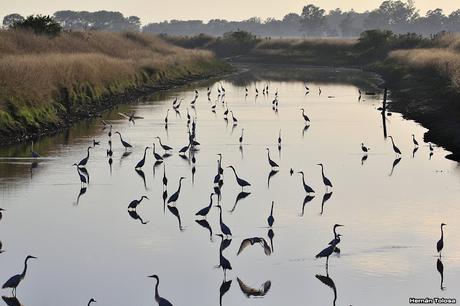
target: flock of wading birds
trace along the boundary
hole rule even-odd
[[[148,150],[152,148],[156,166],[163,163],[163,199],[167,204],[168,208],[174,213],[174,208],[180,196],[182,180],[186,177],[180,177],[178,188],[168,199],[167,191],[168,179],[166,175],[165,159],[171,155],[174,149],[161,141],[160,137],[155,137],[165,154],[161,155],[155,151],[155,143],[150,147],[146,147],[142,158],[135,166],[135,171],[140,171],[145,164]],[[219,209],[219,219],[221,234],[217,234],[221,239],[219,254],[220,262],[219,267],[223,270],[224,276],[223,286],[229,282],[225,282],[227,270],[232,270],[231,262],[223,256],[223,251],[230,245],[232,233],[230,228],[222,220],[222,207],[218,204],[214,206]],[[177,151],[181,157],[187,158],[186,153],[190,156],[193,165],[191,173],[195,172],[195,153],[200,145],[196,138],[196,117],[192,118],[187,107],[188,144]],[[223,185],[222,155],[218,153],[217,168],[217,173],[214,178],[214,191],[210,196],[210,201],[209,205],[199,210],[196,215],[202,222],[206,222],[206,218],[213,205],[213,196],[218,196],[220,201],[220,190]],[[324,249],[317,254],[315,258],[326,258],[326,270],[328,275],[328,259],[334,253],[340,253],[338,245],[341,241],[341,235],[336,230],[344,225],[334,223],[333,230],[333,238]],[[86,167],[90,157],[90,150],[101,143],[93,139],[92,146],[88,146],[86,156],[82,160],[75,164],[82,187],[86,186],[89,182],[89,174]],[[37,257],[29,255],[25,259],[23,272],[13,276],[6,281],[1,288],[11,288],[14,299],[16,296],[16,289],[25,278],[29,259],[36,259]],[[112,135],[117,133],[126,155],[133,146],[124,140],[119,132],[112,133],[112,125],[108,122],[102,121],[104,130],[109,129],[108,134],[109,136],[107,154],[111,166],[113,153],[112,148]],[[263,248],[265,255],[271,255],[272,248],[263,237],[251,237],[243,240],[238,251],[238,256],[246,247],[258,244]],[[238,279],[241,288],[247,296],[263,296],[270,289],[270,282],[265,282],[259,290],[248,287]],[[140,219],[142,224],[146,223],[136,214],[136,209],[147,196],[143,196],[138,200],[131,201],[128,206],[128,211],[134,219]],[[168,300],[160,296],[158,291],[159,279],[157,275],[147,276],[156,280],[155,293],[155,299],[159,306],[173,305]],[[224,99],[226,91],[222,83],[217,83],[218,99],[211,107],[211,111],[215,113],[217,101],[222,101],[223,106],[227,104]],[[232,170],[237,184],[243,190],[251,185],[248,181],[238,176],[236,169],[230,165],[225,167]],[[268,236],[271,240],[274,235],[272,229],[275,219],[273,213],[274,203],[272,200],[270,214],[267,219],[269,230]],[[227,124],[230,119],[234,127],[238,126],[238,121],[233,112],[226,107],[223,116]],[[441,259],[441,252],[444,246],[444,223],[441,223],[441,236],[435,247]],[[322,179],[326,189],[333,188],[332,181],[324,174],[324,165],[320,163]],[[302,183],[307,196],[315,192],[305,181],[304,172],[298,171],[302,178]],[[178,113],[184,99],[175,98],[172,104],[172,109]],[[279,169],[278,165],[270,156],[270,151],[267,147],[268,165],[273,170]],[[118,113],[123,117],[134,124],[136,120],[144,118],[130,114]],[[310,119],[303,108],[299,110],[307,128],[310,124]],[[395,144],[393,137],[389,136],[391,140],[393,150],[398,159],[401,155],[401,151]],[[272,104],[273,111],[277,111],[279,103],[278,94],[276,90]],[[195,88],[195,98],[190,102],[190,106],[193,110],[200,94]],[[168,117],[170,109],[168,109],[164,119],[165,129],[168,129]],[[412,139],[414,146],[414,152],[418,150],[419,144],[412,134]],[[370,149],[361,142],[361,149],[366,156]],[[269,87],[267,83],[262,90],[262,95],[269,95]],[[277,141],[278,149],[281,149],[282,139],[280,130]],[[31,156],[37,159],[41,155],[34,151],[32,142]],[[207,91],[208,102],[211,102],[211,95],[212,91],[208,86]],[[243,142],[243,128],[239,139],[240,149]],[[434,147],[429,142],[430,158]],[[0,221],[2,218],[4,209],[0,208]],[[91,298],[87,305],[95,303],[95,299]],[[256,97],[260,94],[256,85],[255,91]],[[249,95],[249,90],[245,87],[245,97]],[[309,87],[305,84],[306,94],[310,92]],[[442,264],[438,258],[438,271]],[[361,100],[362,91],[359,91],[359,100]],[[292,167],[289,174],[294,175]],[[0,241],[0,252],[2,252],[2,246]],[[321,87],[318,92],[321,96]]]

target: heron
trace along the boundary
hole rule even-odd
[[[233,124],[236,125],[238,121],[236,117],[234,115],[233,111],[229,111],[230,114],[231,112]]]
[[[115,134],[118,134],[120,138],[120,140],[125,149],[125,150],[129,148],[132,148],[132,145],[125,141],[124,141],[120,132],[116,131]]]
[[[279,165],[270,158],[270,153],[269,148],[266,148],[268,156],[268,161],[269,165],[273,168],[279,168]]]
[[[93,147],[88,147],[87,150],[87,156],[80,161],[77,165],[78,167],[82,167],[86,166],[87,163],[89,159],[89,150]]]
[[[298,171],[300,172],[296,172],[302,175],[302,181],[305,192],[309,195],[311,193],[315,193],[315,192],[310,186],[305,183],[305,176],[303,171]]]
[[[91,298],[88,303],[87,306],[90,306],[91,303],[96,303],[96,300],[93,298]]]
[[[364,145],[364,143],[361,143],[361,148],[364,153],[369,153],[367,152],[371,149],[369,148]]]
[[[108,134],[108,137],[111,138],[112,134],[112,124],[108,125],[110,126]]]
[[[429,143],[429,148],[430,152],[433,152],[434,149],[431,143]]]
[[[243,136],[244,128],[242,128],[241,131],[241,137],[240,135],[239,140],[240,146],[242,144],[243,140]]]
[[[274,201],[272,201],[271,205],[271,209],[269,217],[267,219],[268,224],[270,228],[273,226],[275,220],[273,216]]]
[[[219,290],[220,290],[219,301],[219,306],[222,306],[222,300],[224,295],[230,290],[232,282],[232,280],[226,281],[227,280],[223,280]]]
[[[278,147],[281,147],[282,140],[281,135],[281,130],[279,130],[278,145]]]
[[[134,210],[135,211],[137,207],[142,201],[144,199],[150,200],[149,199],[147,196],[142,196],[139,200],[135,200],[131,201],[128,207],[129,212],[130,210]]]
[[[3,213],[1,212],[7,211],[5,209],[1,208],[0,209],[0,221],[2,219],[3,215]]]
[[[418,147],[419,145],[418,141],[415,139],[415,135],[413,133],[412,135],[412,139],[415,147]]]
[[[150,147],[146,147],[144,151],[144,154],[142,159],[136,164],[135,169],[140,169],[144,166],[146,157],[146,153],[149,148],[150,150]]]
[[[40,153],[39,155],[35,150],[34,152],[34,143],[32,140],[31,149],[31,155],[33,158],[37,158],[40,157]]]
[[[248,247],[248,246],[252,246],[257,243],[258,244],[259,244],[263,247],[265,255],[269,256],[270,254],[271,256],[271,249],[267,242],[264,238],[258,237],[254,237],[250,238],[247,238],[243,240],[237,253],[237,255],[240,255],[244,249]]]
[[[224,172],[223,168],[221,167],[222,163],[222,154],[220,153],[216,155],[220,156],[219,157],[218,166],[218,173],[222,176]]]
[[[222,217],[222,207],[219,205],[215,206],[218,208],[219,208],[219,212],[220,220],[219,218],[220,226],[222,232],[225,236],[226,239],[228,236],[232,236],[232,234],[230,228],[223,222]]]
[[[322,258],[326,257],[327,258],[326,263],[326,268],[328,267],[328,263],[329,257],[334,251],[336,248],[337,244],[341,243],[340,242],[340,237],[342,236],[341,234],[337,234],[337,239],[335,239],[333,240],[333,244],[330,245],[321,251],[321,252],[316,255],[316,258]]]
[[[164,119],[165,125],[168,125],[168,117],[170,109],[168,108],[166,112],[166,115]]]
[[[321,167],[322,173],[322,177],[324,185],[326,186],[326,191],[328,187],[331,187],[332,189],[333,186],[331,182],[324,174],[324,168],[323,164],[320,163],[316,165],[322,166]]]
[[[189,149],[191,145],[191,143],[188,144],[188,145],[184,147],[179,150],[179,155],[184,155]]]
[[[160,137],[155,137],[155,139],[158,139],[160,145],[166,153],[166,151],[171,151],[172,149],[173,148],[167,145],[162,144],[161,139]]]
[[[153,143],[153,148],[152,146],[153,154],[154,158],[159,162],[162,162],[163,161],[163,157],[157,153],[155,151],[155,143]]]
[[[209,205],[203,208],[194,215],[199,216],[203,216],[205,219],[211,208],[213,203],[213,199],[212,198],[214,194],[215,193],[211,193],[210,196],[210,201]]]
[[[447,225],[448,224],[442,223],[441,224],[441,237],[439,241],[437,243],[437,252],[439,253],[439,257],[441,257],[441,252],[444,246],[444,238],[443,227]]]
[[[237,183],[242,189],[243,191],[244,187],[251,186],[251,184],[245,180],[240,178],[237,174],[235,168],[233,166],[229,166],[226,168],[231,168],[233,170]]]
[[[335,240],[340,239],[338,238],[337,237],[338,233],[337,235],[336,229],[337,227],[341,227],[344,225],[339,224],[335,224],[333,227],[333,229],[334,239],[329,242],[329,245],[332,245],[333,244]],[[340,249],[336,247],[334,250],[335,252],[340,253]]]
[[[400,150],[395,144],[392,136],[389,136],[389,137],[391,140],[394,152],[398,155],[401,155],[401,151]]]
[[[231,264],[228,259],[225,258],[222,253],[223,251],[221,247],[219,250],[219,265],[222,269],[224,273],[224,279],[226,279],[226,271],[228,270],[232,270],[232,268]]]
[[[13,276],[3,284],[2,289],[8,288],[12,288],[12,292],[15,297],[16,295],[16,290],[19,285],[24,278],[25,278],[27,270],[27,264],[29,259],[36,259],[37,257],[29,255],[29,256],[26,257],[24,264],[24,269],[22,273],[17,275]]]
[[[232,239],[225,238],[223,234],[215,234],[215,236],[217,236],[221,238],[220,248],[218,248],[222,251],[229,247],[232,241]]]
[[[170,203],[174,203],[178,200],[180,193],[182,182],[183,179],[185,179],[185,177],[181,177],[179,180],[179,185],[177,191],[173,194],[170,197],[167,202],[168,204]]]
[[[309,123],[310,121],[309,117],[305,114],[305,110],[302,108],[301,107],[302,115],[306,123]]]
[[[80,166],[79,168],[77,164],[74,164],[74,166],[77,166],[77,172],[79,176],[82,187],[83,185],[88,183],[88,180],[86,176],[80,171]]]
[[[153,278],[156,280],[155,293],[155,300],[158,304],[160,306],[173,306],[173,304],[171,303],[166,299],[160,296],[158,292],[159,281],[159,277],[156,275],[152,275],[147,277],[152,278]]]

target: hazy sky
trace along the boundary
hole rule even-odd
[[[352,8],[357,11],[374,10],[383,0],[279,0],[275,1],[259,0],[180,0],[54,0],[0,0],[0,16],[15,12],[23,15],[36,14],[51,14],[58,10],[85,10],[89,11],[102,10],[110,10],[119,11],[126,15],[135,15],[141,17],[143,24],[153,21],[160,21],[172,19],[195,19],[208,20],[214,18],[218,18],[230,20],[240,20],[255,16],[263,18],[271,17],[280,18],[290,12],[300,12],[303,6],[310,3],[320,6],[327,10],[338,7],[348,10]],[[416,5],[424,15],[427,10],[439,7],[447,13],[460,8],[460,2],[453,0],[415,0]]]

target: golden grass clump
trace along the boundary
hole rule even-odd
[[[460,52],[450,48],[428,48],[426,49],[398,50],[392,51],[389,55],[389,59],[393,60],[417,69],[435,69],[440,74],[450,79],[454,87],[458,89],[460,88]],[[455,44],[455,40],[452,40],[449,44]]]
[[[356,39],[325,38],[320,38],[290,39],[288,38],[284,39],[275,39],[265,40],[259,43],[257,47],[261,49],[294,49],[317,48],[341,48],[345,47],[347,48],[351,47],[356,43]]]

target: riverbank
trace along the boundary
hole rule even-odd
[[[52,38],[19,31],[0,31],[0,89],[0,144],[16,142],[41,135],[53,133],[66,128],[76,121],[85,118],[96,116],[102,111],[120,103],[127,103],[157,91],[166,89],[230,72],[234,69],[225,62],[215,57],[211,52],[202,50],[189,50],[172,45],[155,36],[137,33],[105,33],[93,31],[61,33],[58,37]]]

